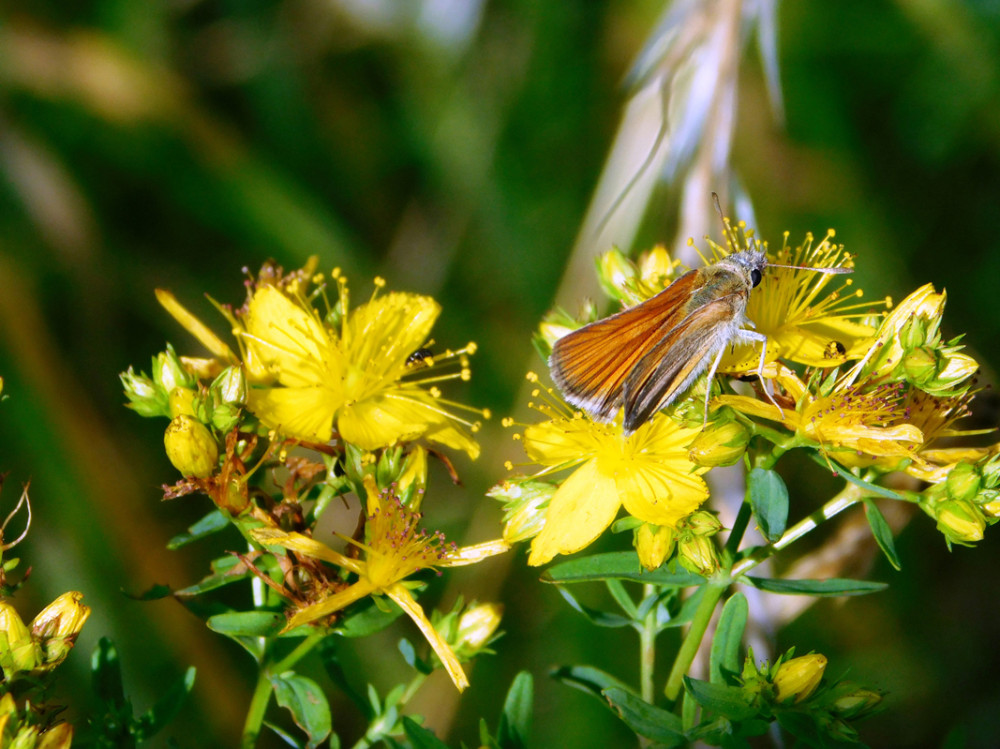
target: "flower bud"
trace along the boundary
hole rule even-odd
[[[73,733],[73,726],[68,723],[61,723],[44,732],[34,749],[70,749],[72,743]]]
[[[977,372],[979,367],[978,362],[972,357],[962,353],[953,351],[944,354],[938,364],[938,373],[925,390],[933,395],[941,397],[946,397],[952,394],[954,390]]]
[[[18,613],[7,601],[0,601],[0,665],[7,680],[13,678],[18,672],[35,670],[41,659],[41,650],[32,638],[31,634]]]
[[[210,385],[209,390],[213,397],[214,402],[221,404],[244,405],[247,400],[247,386],[245,374],[241,366],[231,366],[223,370]]]
[[[482,604],[472,603],[462,614],[459,620],[454,645],[454,649],[461,659],[471,658],[489,644],[500,624],[503,609],[501,605],[492,603]]]
[[[829,708],[832,713],[845,720],[853,720],[862,718],[874,712],[881,704],[884,696],[877,690],[843,683],[840,692],[829,704]]]
[[[690,446],[689,454],[690,460],[698,465],[712,467],[733,465],[743,457],[750,439],[750,432],[740,423],[735,420],[725,423],[713,423],[702,430]]]
[[[674,273],[674,265],[666,248],[662,245],[656,245],[653,249],[641,255],[637,264],[640,276],[643,282],[650,285],[661,285],[664,280],[672,277]]]
[[[195,416],[195,405],[196,391],[192,389],[180,387],[176,387],[170,392],[168,400],[170,417],[174,418],[181,415]]]
[[[154,382],[167,393],[171,393],[176,387],[194,389],[197,385],[197,379],[187,371],[171,345],[167,344],[166,350],[158,354],[153,360],[153,370],[152,374]]]
[[[427,460],[427,450],[418,444],[412,448],[403,463],[402,468],[396,479],[397,490],[400,501],[405,505],[410,507],[417,512],[419,509],[426,485],[428,465]]]
[[[644,568],[651,571],[657,569],[668,559],[675,549],[677,536],[676,530],[668,526],[660,526],[644,523],[635,531],[634,543],[640,562]]]
[[[936,503],[932,506],[933,513],[937,520],[937,527],[944,535],[949,542],[964,545],[970,545],[975,542],[982,540],[985,527],[985,518],[975,505],[968,501],[949,500]]]
[[[165,431],[164,442],[167,456],[176,469],[186,477],[206,478],[214,472],[218,458],[218,446],[210,431],[202,424],[190,416],[180,415],[173,419]]]
[[[64,660],[72,648],[77,636],[90,615],[90,608],[81,604],[82,593],[72,591],[63,594],[51,603],[36,616],[31,625],[32,635],[44,648],[44,669],[53,668]]]
[[[903,359],[903,367],[909,382],[920,387],[933,382],[938,373],[938,359],[933,349],[927,346],[921,346],[908,352]]]
[[[722,524],[718,517],[709,511],[700,510],[693,513],[683,520],[683,529],[691,534],[699,536],[708,536],[713,535],[722,529]]]
[[[531,539],[541,531],[545,523],[546,511],[549,501],[556,491],[556,487],[545,482],[526,480],[522,481],[503,481],[488,491],[486,495],[499,500],[504,504],[504,524],[503,539],[510,544]]]
[[[19,728],[12,741],[5,747],[8,749],[36,749],[38,740],[39,728],[35,726],[30,726],[24,725]]]
[[[637,270],[633,263],[618,248],[614,248],[604,253],[597,258],[598,277],[602,287],[609,296],[616,299],[621,299],[626,292],[628,283],[637,276]]]
[[[136,374],[131,366],[127,371],[119,375],[125,394],[129,401],[128,406],[142,416],[146,417],[169,416],[169,409],[166,391],[156,385],[152,379],[143,374]]]
[[[784,703],[794,698],[795,703],[800,703],[809,697],[816,689],[820,683],[827,663],[827,658],[820,654],[811,654],[789,660],[781,665],[772,680],[775,688],[775,700],[779,703]]]
[[[544,321],[539,326],[539,335],[544,342],[548,345],[549,349],[561,338],[573,331],[575,328],[560,323]]]
[[[686,538],[682,538],[678,543],[678,549],[679,553],[678,560],[681,566],[688,571],[708,577],[719,569],[719,564],[715,546],[708,535],[692,535]]]
[[[959,463],[949,471],[946,481],[947,494],[951,499],[972,501],[979,495],[983,482],[982,476],[977,466],[970,463]]]

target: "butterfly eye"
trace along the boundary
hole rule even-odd
[[[761,270],[756,269],[752,269],[750,274],[752,287],[754,288],[759,285],[762,278]]]

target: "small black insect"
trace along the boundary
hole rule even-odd
[[[424,365],[429,366],[433,366],[433,352],[427,348],[420,348],[410,354],[406,361],[406,365],[410,367]]]

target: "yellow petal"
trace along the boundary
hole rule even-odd
[[[362,578],[344,590],[298,611],[290,618],[283,631],[289,631],[299,626],[313,622],[326,617],[375,592],[375,587],[368,581]]]
[[[326,442],[332,437],[334,415],[342,401],[337,392],[326,386],[309,387],[261,387],[251,388],[248,394],[248,407],[261,421],[264,425],[288,436],[309,441]]]
[[[526,427],[523,436],[523,446],[530,460],[543,466],[554,466],[574,462],[592,455],[595,447],[592,435],[596,427],[588,420],[584,418],[575,419],[557,419]]]
[[[446,561],[442,562],[440,566],[463,566],[476,563],[484,559],[510,550],[510,545],[502,539],[495,540],[461,548],[448,554]]]
[[[265,546],[275,546],[293,551],[335,564],[360,574],[363,570],[363,564],[356,559],[350,558],[337,552],[328,546],[312,538],[296,532],[286,532],[279,529],[265,526],[249,530],[250,534],[255,541]]]
[[[440,312],[440,307],[431,297],[399,292],[393,292],[378,297],[354,310],[349,316],[343,339],[343,351],[350,361],[363,364],[373,360],[380,362],[379,367],[389,379],[396,379],[402,372],[408,357],[427,342],[431,330]]]
[[[603,475],[597,470],[597,460],[591,460],[583,464],[561,485],[552,498],[547,512],[545,526],[532,543],[528,564],[535,566],[544,564],[558,554],[569,554],[584,548],[596,539],[613,521],[621,504],[614,479]]]
[[[189,311],[168,291],[161,289],[156,289],[155,294],[158,301],[177,321],[203,345],[216,356],[225,360],[230,363],[236,363],[237,359],[229,346]]]
[[[745,414],[774,421],[780,421],[790,430],[796,430],[800,422],[800,415],[794,411],[778,408],[773,404],[765,402],[746,396],[736,396],[724,395],[713,399],[711,403],[713,408],[723,406],[729,406]]]
[[[296,303],[274,286],[264,286],[257,290],[249,303],[243,335],[249,355],[269,370],[277,374],[280,383],[289,386],[318,386],[340,377],[341,367],[330,337],[313,312]]]
[[[469,686],[468,679],[452,649],[427,618],[422,608],[413,598],[409,591],[403,585],[396,583],[385,590],[386,595],[393,599],[415,623],[436,653],[457,688],[461,691]]]
[[[709,492],[706,484],[698,475],[681,473],[665,466],[649,465],[639,471],[617,477],[618,495],[629,514],[651,524],[662,526],[675,527],[678,521],[695,510],[708,498]]]

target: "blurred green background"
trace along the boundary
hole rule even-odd
[[[142,604],[123,596],[163,582],[179,588],[198,579],[218,547],[165,551],[164,542],[210,509],[202,496],[162,503],[159,485],[176,477],[162,452],[162,424],[125,410],[117,374],[132,364],[142,369],[168,339],[184,353],[198,353],[197,345],[155,304],[153,288],[167,287],[207,321],[221,322],[201,296],[240,302],[242,271],[272,258],[291,268],[317,253],[324,269],[341,266],[361,299],[376,272],[394,288],[435,295],[445,308],[434,337],[444,343],[478,342],[473,380],[460,397],[504,415],[516,411],[525,369],[543,367],[530,348],[530,334],[554,296],[628,95],[620,83],[664,8],[651,0],[560,2],[461,0],[21,1],[0,3],[0,372],[9,398],[0,407],[0,470],[9,471],[3,506],[12,507],[21,484],[30,480],[36,523],[18,553],[34,571],[17,605],[27,619],[64,589],[79,589],[94,612],[68,665],[67,689],[86,710],[86,658],[101,634],[114,638],[124,660],[127,690],[140,710],[190,663],[199,667],[195,693],[170,731],[182,746],[235,745],[254,679],[247,656],[170,600]],[[1000,4],[995,0],[840,0],[780,5],[778,50],[786,116],[782,126],[771,115],[759,62],[744,55],[733,160],[754,203],[762,237],[837,229],[837,238],[858,255],[859,283],[872,298],[903,295],[928,280],[949,291],[946,333],[963,332],[989,383],[998,360],[1000,255]],[[902,574],[877,561],[871,575],[894,584],[886,594],[818,605],[776,636],[780,646],[827,653],[833,672],[890,690],[889,710],[862,727],[873,746],[996,746],[1000,690],[998,544],[995,531],[977,548],[947,552],[930,519],[919,515],[901,533]],[[552,664],[591,663],[631,681],[637,674],[634,637],[619,630],[595,630],[565,606],[517,551],[507,559],[459,572],[436,595],[447,604],[458,594],[502,599],[508,609],[496,655],[478,660],[469,691],[457,705],[447,684],[432,682],[418,705],[456,741],[475,742],[479,717],[494,723],[510,678],[524,667],[536,674],[535,740],[539,746],[616,746],[631,735],[592,700],[545,677]],[[482,432],[484,455],[474,464],[457,459],[466,486],[454,490],[437,474],[429,494],[428,519],[457,539],[482,540],[498,533],[500,513],[483,495],[516,456],[496,417]],[[384,691],[403,667],[394,642],[414,631],[402,625],[360,650],[359,668]],[[673,200],[666,185],[654,198],[635,249],[670,238],[656,208]],[[360,718],[334,696],[335,729],[353,741]],[[979,423],[997,424],[997,399],[988,391],[977,402]],[[793,501],[803,514],[825,498],[793,484]]]

